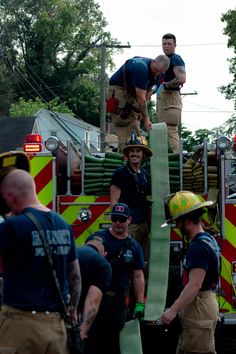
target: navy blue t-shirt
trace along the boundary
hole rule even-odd
[[[176,66],[185,66],[185,64],[182,58],[177,54],[170,54],[172,55],[168,55],[168,56],[170,60],[170,65],[166,72],[161,75],[165,78],[161,81],[168,82],[174,79],[175,77],[175,75],[173,69]],[[181,89],[177,87],[175,88],[170,88],[169,90],[174,91],[178,91]],[[167,91],[168,89],[168,88],[166,89]]]
[[[204,269],[206,273],[202,286],[201,290],[214,290],[218,282],[219,274],[219,261],[218,256],[216,253],[207,243],[200,239],[204,235],[208,237],[213,237],[205,233],[198,233],[194,238],[189,245],[184,261],[184,271],[183,282],[185,286],[188,281],[188,275],[191,269],[195,268],[199,268]]]
[[[131,277],[134,270],[144,269],[145,265],[143,253],[142,249],[139,243],[131,237],[123,239],[119,239],[115,237],[111,234],[110,230],[100,230],[98,234],[102,234],[105,240],[105,248],[107,253],[106,258],[112,266],[112,281],[110,285],[109,290],[114,291],[117,293],[124,294],[129,287]]]
[[[82,309],[89,288],[93,285],[100,289],[103,293],[106,292],[111,282],[112,276],[112,269],[110,264],[104,257],[100,255],[97,249],[91,245],[87,245],[81,246],[77,248],[77,253],[80,266],[81,275],[82,283],[82,290],[79,305],[79,309]]]
[[[127,165],[118,168],[113,174],[111,180],[110,185],[114,185],[118,187],[121,191],[119,201],[128,205],[130,209],[132,218],[132,223],[137,224],[146,223],[148,220],[148,210],[147,205],[145,201],[145,197],[151,194],[151,190],[150,177],[147,171],[143,168],[140,169],[140,173],[135,173],[131,167]]]
[[[68,264],[72,262],[77,258],[75,244],[72,231],[69,225],[57,213],[41,211],[31,208],[27,208],[20,214],[12,217],[0,224],[0,254],[2,255],[4,279],[3,298],[3,303],[23,310],[54,311],[60,311],[60,305],[51,273],[40,237],[35,225],[24,213],[24,212],[29,211],[35,215],[44,230],[46,230],[46,236],[55,266],[62,293],[65,301],[69,293],[67,277]]]
[[[152,59],[143,57],[135,57],[130,59],[125,62],[125,67],[126,79],[128,88],[132,89],[137,88],[144,90],[151,88],[155,83],[156,77],[151,73],[150,66]],[[109,81],[109,85],[114,85],[124,87],[123,76],[123,65],[112,75]]]

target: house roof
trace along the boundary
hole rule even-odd
[[[41,115],[42,114],[49,117],[53,118],[62,129],[66,132],[68,136],[72,141],[74,143],[81,145],[82,141],[81,137],[79,136],[78,132],[81,128],[85,130],[96,132],[100,133],[100,128],[93,125],[82,120],[78,118],[76,118],[69,114],[56,112],[48,110],[47,110],[43,108],[38,111],[37,111],[36,115],[37,117]],[[95,146],[94,147],[93,142],[91,142],[91,147],[96,150],[97,150]]]
[[[0,153],[6,152],[19,149],[23,146],[26,134],[32,133],[32,132],[36,117],[6,117],[0,119]]]

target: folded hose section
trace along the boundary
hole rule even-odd
[[[166,123],[157,123],[152,126],[150,134],[150,146],[153,152],[150,163],[151,169],[152,198],[153,202],[152,206],[151,223],[151,243],[149,269],[147,293],[147,297],[144,320],[149,321],[156,321],[162,314],[165,308],[167,290],[168,286],[169,260],[170,238],[170,228],[168,227],[161,228],[161,226],[165,220],[165,216],[164,197],[170,193],[168,157],[168,149],[167,128]]]
[[[170,227],[160,228],[165,220],[164,197],[170,193],[169,174],[167,128],[166,123],[158,123],[152,125],[152,130],[149,135],[150,139],[150,146],[153,152],[151,159],[152,198],[153,202],[152,207],[151,240],[149,271],[147,294],[147,299],[146,303],[144,321],[156,321],[161,315],[165,308],[167,290],[168,284],[169,262],[170,232]],[[142,354],[142,345],[139,320],[135,319],[127,322],[122,330],[120,334],[120,348],[122,354]]]
[[[135,320],[131,320],[127,322],[126,321],[124,328],[121,330],[120,335],[120,345],[121,353],[124,354],[141,354],[143,353],[142,348],[141,336],[140,331],[140,326],[139,321],[140,320],[136,319]]]

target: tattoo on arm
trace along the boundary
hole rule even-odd
[[[166,87],[169,89],[179,87],[183,82],[181,78],[177,75],[173,80],[169,81],[166,83]],[[180,66],[176,67],[177,72],[181,75],[182,78],[184,74],[185,76],[185,67],[183,66]]]
[[[81,292],[81,278],[79,266],[78,262],[77,260],[69,264],[68,271],[68,278],[70,293],[70,302],[69,306],[76,308],[77,308]]]
[[[83,313],[82,322],[85,322],[88,327],[90,328],[91,324],[93,323],[96,316],[97,312],[95,308],[93,308],[89,310],[88,311]]]

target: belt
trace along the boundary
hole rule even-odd
[[[45,317],[45,316],[57,318],[61,318],[61,314],[58,312],[42,311],[31,310],[27,311],[22,310],[6,305],[3,304],[1,307],[1,311],[4,315],[9,316],[14,315],[18,315],[35,316],[41,316]]]

